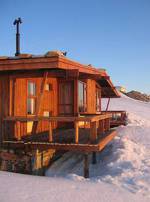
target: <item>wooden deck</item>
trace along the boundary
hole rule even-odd
[[[52,143],[48,141],[48,137],[49,138],[47,134],[42,134],[30,136],[23,138],[22,141],[12,141],[14,140],[7,141],[3,141],[4,146],[8,148],[20,148],[26,150],[33,150],[37,149],[44,150],[51,149],[69,151],[91,152],[96,152],[100,151],[116,136],[116,132],[115,130],[111,130],[104,133],[98,135],[98,137],[96,141],[91,143],[89,137],[89,130],[87,129],[80,129],[80,136],[79,143],[77,144],[75,143],[74,138],[74,129],[69,129],[63,131],[54,133],[54,142]]]
[[[16,138],[11,138],[6,135],[3,136],[8,137],[3,140],[4,147],[22,148],[22,150],[31,150],[38,149],[42,150],[51,149],[59,150],[72,151],[92,152],[101,151],[108,143],[108,142],[112,140],[116,134],[116,131],[110,129],[110,119],[112,115],[109,113],[105,114],[95,115],[84,116],[64,117],[56,116],[58,117],[8,117],[4,119],[4,123],[6,130],[9,123],[12,122],[16,125],[17,131]],[[40,133],[33,133],[22,136],[21,131],[21,124],[28,121],[32,121],[36,122],[43,121],[47,121],[49,124],[49,129]],[[55,121],[62,122],[74,122],[74,128],[66,130],[67,129],[53,129],[51,123]],[[86,127],[82,128],[80,127],[80,123],[88,123],[90,127],[86,128]]]
[[[108,112],[104,111],[101,113],[106,114],[112,114],[112,116],[110,120],[110,124],[111,128],[120,126],[121,125],[127,125],[127,116],[126,111],[123,111],[119,110],[117,111],[106,111]]]
[[[89,177],[89,161],[88,159],[89,153],[92,153],[92,161],[95,165],[96,161],[96,153],[104,149],[109,142],[113,140],[113,138],[117,135],[116,130],[110,129],[110,118],[113,116],[109,113],[105,114],[93,115],[84,116],[64,117],[28,117],[8,117],[3,120],[4,132],[3,137],[5,137],[3,140],[3,147],[8,150],[12,149],[15,151],[22,151],[25,153],[29,153],[37,151],[45,151],[51,149],[58,151],[58,150],[63,151],[70,151],[79,152],[83,153],[84,157],[84,177]],[[49,123],[49,127],[47,131],[43,131],[40,133],[35,133],[31,132],[30,134],[23,135],[21,131],[21,124],[28,121],[32,121],[35,122],[46,121]],[[52,126],[53,121],[60,122],[74,122],[74,128],[70,129],[62,129],[56,128],[55,130]],[[7,129],[10,123],[13,123],[16,129],[16,133],[14,138],[9,136],[9,134],[5,134],[5,129]],[[81,123],[86,127],[81,127],[80,124]],[[88,122],[88,127],[85,126]]]

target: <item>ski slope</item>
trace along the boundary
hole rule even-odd
[[[115,99],[111,99],[110,106],[110,110],[126,110],[128,114],[128,126],[120,126],[117,130],[117,137],[100,153],[96,156],[98,161],[96,165],[90,164],[90,179],[84,179],[83,176],[82,155],[69,152],[65,154],[48,169],[46,173],[46,177],[40,177],[23,175],[5,172],[0,172],[0,202],[21,202],[19,201],[38,202],[58,201],[65,202],[82,202],[86,201],[99,202],[127,202],[146,202],[150,201],[150,103],[146,103],[134,100],[121,94],[121,98]],[[105,110],[107,100],[103,100],[103,107]]]

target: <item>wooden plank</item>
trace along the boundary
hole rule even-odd
[[[113,130],[109,132],[107,136],[100,140],[99,144],[98,145],[99,151],[101,151],[110,141],[114,139],[114,138],[117,134],[116,130]]]
[[[95,122],[91,122],[90,125],[90,140],[91,142],[95,142],[97,138],[97,127],[96,120]]]
[[[36,111],[35,115],[38,116],[40,112],[41,106],[42,101],[45,89],[45,87],[47,80],[48,75],[48,71],[46,71],[45,73],[44,71],[43,79],[41,84],[40,95],[38,96],[37,103]]]
[[[89,158],[88,153],[85,153],[84,156],[84,176],[85,178],[89,178]]]
[[[64,57],[65,58],[54,56],[56,57],[45,57],[41,56],[41,57],[32,58],[18,59],[16,60],[15,58],[2,60],[0,62],[0,71],[9,70],[24,70],[43,69],[50,69],[55,68],[71,70],[76,70],[76,69],[83,73],[85,72],[91,74],[97,74],[102,76],[104,75],[105,77],[106,73],[106,72],[103,71],[101,72],[95,68],[93,67],[91,67],[84,65],[81,64]]]
[[[16,155],[12,153],[4,152],[0,152],[0,158],[4,160],[10,160],[14,161],[20,158]]]
[[[26,143],[22,141],[5,141],[3,142],[6,147],[15,148],[21,148],[25,150],[25,149],[32,150],[38,149],[42,150],[53,149],[57,150],[72,151],[91,152],[94,151],[98,151],[98,143],[97,145],[89,144],[78,144],[72,143],[68,144],[62,143],[39,142],[26,142]]]
[[[18,140],[21,140],[21,128],[20,121],[17,121],[16,123],[17,137]]]
[[[93,122],[101,120],[108,118],[109,118],[113,115],[109,114],[104,114],[100,115],[94,115],[82,117],[78,116],[65,116],[67,117],[61,116],[54,116],[48,117],[40,116],[30,117],[26,117],[22,116],[24,117],[19,116],[9,117],[4,118],[3,120],[8,121],[22,121],[20,122],[27,121],[43,121],[41,120],[50,121],[56,121],[69,122],[78,121]]]
[[[52,123],[53,122],[49,121],[49,142],[53,142],[53,138],[52,127]]]
[[[79,122],[75,122],[75,143],[78,144],[79,142]]]
[[[98,130],[98,134],[100,134],[104,132],[104,120],[100,120],[99,123]]]
[[[35,116],[38,116],[40,113],[42,101],[45,89],[45,87],[47,80],[48,75],[48,71],[45,71],[43,77],[43,79],[41,85],[40,93],[37,99],[37,103],[36,108]],[[38,121],[34,121],[33,124],[32,130],[32,134],[35,134],[37,129],[38,123]]]

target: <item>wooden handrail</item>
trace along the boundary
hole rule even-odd
[[[35,121],[33,122],[46,121],[49,123],[49,130],[48,128],[49,134],[49,142],[53,142],[53,130],[52,123],[56,121],[61,122],[74,122],[75,134],[75,143],[78,144],[79,144],[79,122],[89,122],[90,124],[90,140],[93,144],[97,139],[97,132],[102,133],[109,130],[110,128],[110,119],[112,116],[112,115],[108,113],[106,114],[97,115],[83,116],[77,116],[63,117],[59,116],[47,117],[35,116],[37,117],[7,117],[3,119],[4,123],[11,122],[17,123],[16,124],[16,135],[18,140],[21,140],[21,126],[20,128],[21,122]]]
[[[10,116],[4,118],[3,121],[18,121],[22,122],[31,121],[51,121],[68,122],[81,121],[92,122],[101,120],[109,118],[113,117],[112,116],[112,115],[108,113],[108,114],[95,115],[85,116],[69,116],[71,117],[67,116],[68,117],[58,116],[48,117],[38,116],[32,117]]]

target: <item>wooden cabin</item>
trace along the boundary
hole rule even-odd
[[[115,98],[120,97],[118,93],[104,69],[97,69],[89,65],[83,65],[69,59],[60,51],[51,51],[43,55],[36,56],[27,54],[21,54],[15,57],[0,57],[0,130],[2,147],[14,149],[18,148],[25,151],[29,151],[38,149],[45,150],[50,149],[72,151],[79,151],[87,154],[91,152],[96,152],[100,151],[106,146],[108,142],[112,140],[116,134],[115,130],[110,129],[110,122],[112,115],[111,113],[104,113],[101,109],[101,98]]]

